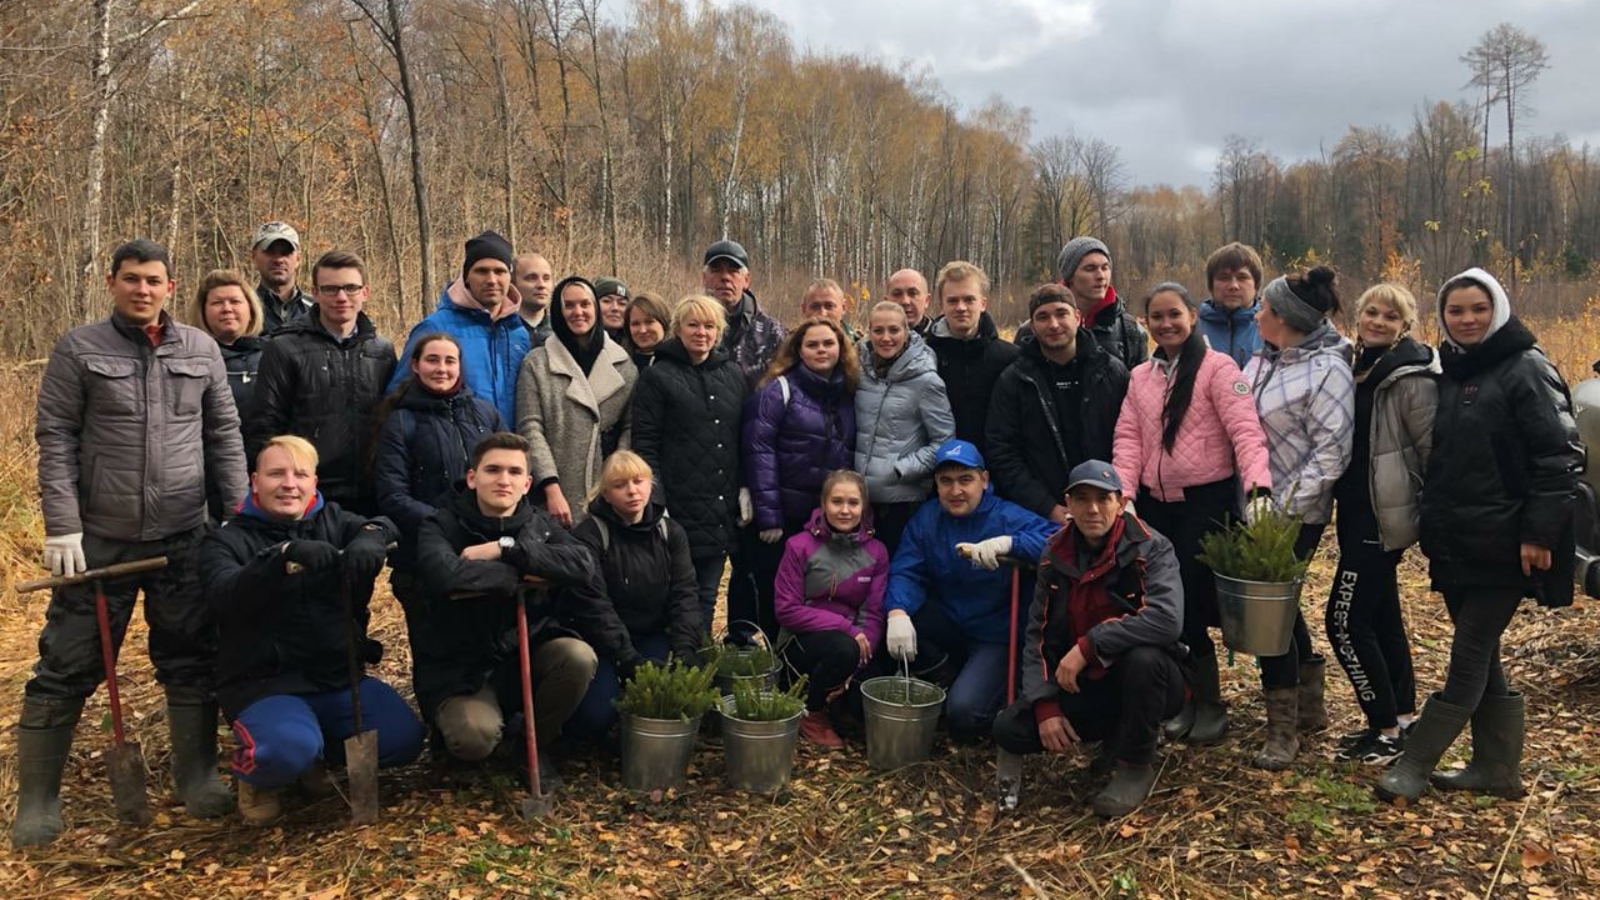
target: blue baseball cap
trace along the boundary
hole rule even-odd
[[[940,446],[936,452],[935,471],[946,464],[954,464],[973,469],[985,469],[986,465],[980,452],[972,443],[958,439],[950,439]]]
[[[1080,485],[1088,485],[1112,492],[1123,493],[1123,487],[1117,472],[1110,463],[1099,460],[1089,460],[1079,464],[1071,470],[1067,492]]]

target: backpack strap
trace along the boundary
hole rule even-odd
[[[597,528],[600,538],[602,555],[606,554],[609,550],[610,540],[610,532],[607,523],[599,516],[590,516]]]

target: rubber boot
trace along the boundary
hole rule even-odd
[[[1264,745],[1252,762],[1256,767],[1271,771],[1280,771],[1288,768],[1292,763],[1299,749],[1299,739],[1297,731],[1298,687],[1278,688],[1264,691],[1267,716]]]
[[[217,739],[218,710],[215,703],[176,704],[169,702],[167,706],[172,750],[172,770],[177,796],[191,816],[199,818],[218,818],[226,815],[235,805],[234,797],[222,781],[217,766]]]
[[[1129,814],[1139,807],[1149,795],[1156,781],[1156,768],[1151,765],[1133,765],[1119,762],[1109,783],[1092,800],[1093,811],[1099,816],[1105,818],[1115,818]]]
[[[1188,737],[1196,721],[1196,707],[1194,697],[1190,696],[1184,703],[1178,715],[1162,723],[1162,737],[1166,742],[1173,743],[1181,741]]]
[[[237,802],[238,810],[245,824],[253,826],[264,826],[277,819],[281,812],[280,789],[258,787],[236,777],[238,795]]]
[[[1197,659],[1196,678],[1194,687],[1195,721],[1188,735],[1188,743],[1198,745],[1211,745],[1219,743],[1225,738],[1228,729],[1227,706],[1221,701],[1220,684],[1220,675],[1217,658],[1215,654]]]
[[[1299,671],[1297,724],[1299,731],[1309,733],[1319,732],[1330,726],[1325,704],[1325,658],[1317,656],[1300,662]]]
[[[1431,774],[1430,783],[1443,790],[1459,790],[1485,793],[1509,799],[1520,799],[1525,793],[1521,782],[1520,769],[1525,733],[1525,698],[1520,692],[1503,697],[1484,697],[1471,717],[1472,759],[1464,769],[1455,771],[1436,771]]]
[[[1414,802],[1421,795],[1437,762],[1466,726],[1471,713],[1469,709],[1444,702],[1436,693],[1428,701],[1421,716],[1407,736],[1405,751],[1397,762],[1375,785],[1375,792],[1381,798],[1391,802],[1403,799]]]
[[[12,846],[17,849],[51,843],[63,829],[59,792],[63,770],[72,744],[74,729],[83,708],[83,699],[51,701],[25,699],[17,733],[17,758],[18,780],[17,811],[12,830]]]

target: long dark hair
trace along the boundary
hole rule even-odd
[[[382,428],[401,400],[417,382],[414,369],[390,392],[377,405],[370,417],[365,465],[366,478],[371,479]],[[409,366],[418,362],[429,344],[438,341],[444,341],[455,345],[459,358],[463,352],[460,342],[455,336],[442,331],[427,334],[413,342],[407,363],[401,363]],[[465,376],[464,372],[458,376],[457,390],[464,386]]]
[[[1162,445],[1165,452],[1171,454],[1185,416],[1191,404],[1198,372],[1207,351],[1207,345],[1196,323],[1180,350],[1172,387],[1166,394],[1161,417],[1163,425]],[[1192,314],[1198,313],[1198,304],[1184,286],[1175,282],[1165,282],[1155,286],[1145,298],[1145,311],[1148,318],[1150,304],[1159,293],[1175,293]]]

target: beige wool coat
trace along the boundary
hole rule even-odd
[[[517,431],[531,443],[531,472],[535,485],[557,479],[576,523],[586,517],[587,497],[598,487],[602,458],[602,434],[620,423],[622,430],[619,448],[629,447],[629,404],[638,373],[627,351],[608,338],[588,377],[560,340],[552,339],[527,354],[520,367],[516,393]]]

